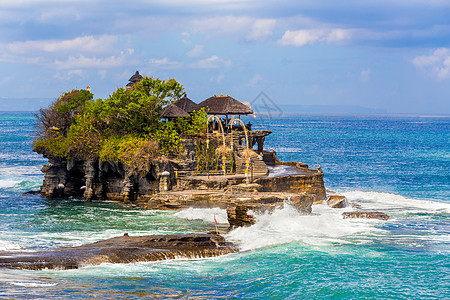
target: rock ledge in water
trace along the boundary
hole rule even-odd
[[[89,265],[98,265],[102,263],[127,263],[153,261],[180,258],[203,258],[217,256],[237,252],[239,250],[230,243],[226,242],[222,236],[214,234],[189,234],[167,235],[155,235],[131,237],[126,234],[122,236],[76,247],[65,247],[49,250],[33,252],[0,252],[0,267],[7,268],[36,270],[49,269],[75,269]]]
[[[386,214],[382,212],[372,211],[355,211],[353,212],[344,212],[343,215],[344,219],[349,218],[358,218],[377,219],[386,221],[390,218],[389,215]]]

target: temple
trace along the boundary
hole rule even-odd
[[[264,149],[265,138],[273,132],[266,130],[253,130],[250,122],[246,124],[239,117],[255,114],[250,106],[239,101],[228,95],[215,95],[197,104],[186,96],[164,107],[160,115],[162,120],[175,122],[182,117],[187,123],[194,112],[203,109],[207,112],[206,133],[183,137],[183,152],[175,156],[163,156],[159,159],[152,159],[144,166],[132,166],[113,161],[102,161],[97,158],[83,160],[75,158],[65,159],[49,156],[49,164],[42,169],[45,174],[44,182],[40,191],[42,195],[49,198],[74,196],[92,200],[115,200],[151,209],[179,209],[187,207],[219,207],[227,209],[230,227],[252,224],[254,220],[249,211],[270,210],[288,200],[302,213],[311,213],[311,204],[327,199],[321,169],[310,169],[306,164],[298,162],[281,162],[274,151],[270,152]],[[130,79],[126,87],[131,87],[143,78],[137,71]]]

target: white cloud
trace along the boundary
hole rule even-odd
[[[273,35],[273,30],[276,24],[276,20],[274,19],[259,19],[254,21],[251,30],[247,36],[248,39],[251,40],[257,41],[261,41]]]
[[[43,10],[41,14],[39,16],[38,21],[44,23],[59,21],[58,22],[71,20],[78,21],[81,19],[81,15],[79,11],[73,7],[68,7],[66,8],[49,8],[45,10]]]
[[[203,54],[204,46],[202,45],[198,45],[198,44],[194,46],[194,48],[187,52],[186,55],[187,56],[191,58],[194,58],[199,57]]]
[[[175,61],[171,61],[169,58],[165,57],[161,59],[150,59],[149,62],[152,65],[157,68],[162,69],[177,69],[181,67],[182,67],[182,63]]]
[[[439,80],[443,80],[449,78],[450,78],[450,48],[438,48],[433,51],[430,55],[424,55],[415,57],[411,62],[418,67],[426,70],[434,74]]]
[[[205,59],[200,60],[197,62],[190,65],[194,68],[207,69],[211,69],[231,66],[231,61],[222,59],[215,55]]]
[[[44,5],[53,4],[51,5],[61,4],[61,0],[2,0],[0,3],[0,8],[11,8],[29,6],[34,5],[41,6],[39,5]],[[89,3],[93,1],[91,0],[66,0],[63,2],[70,3],[79,3],[77,4]]]
[[[6,48],[9,52],[19,54],[42,52],[67,52],[76,51],[77,53],[82,52],[98,53],[112,50],[114,45],[118,40],[117,36],[105,35],[95,39],[93,36],[86,36],[80,37],[70,40],[41,40],[35,41],[15,42],[7,44]]]
[[[70,70],[66,71],[58,72],[53,76],[53,78],[58,80],[67,81],[72,79],[76,76],[81,77],[83,77],[83,71],[79,69],[74,69],[76,70]]]
[[[313,29],[290,31],[292,30],[287,30],[282,37],[278,42],[281,46],[290,46],[290,45],[299,47],[304,46],[308,44],[325,43],[332,44],[340,44],[348,40],[352,37],[352,31],[348,29],[342,29],[338,28],[336,29]]]
[[[107,58],[88,57],[81,55],[77,57],[71,55],[67,60],[63,61],[57,60],[53,63],[53,66],[58,69],[75,69],[94,68],[98,68],[102,69],[118,67],[124,66],[129,64],[125,56],[121,56],[117,57],[115,56],[105,57]]]
[[[118,40],[117,36],[105,35],[97,38],[90,36],[85,36],[79,37],[69,40],[43,40],[16,42],[5,44],[0,44],[0,62],[16,63],[32,65],[38,64],[61,70],[75,70],[99,68],[102,69],[108,69],[120,66],[133,65],[137,63],[132,57],[134,52],[133,48],[126,48],[122,50],[115,49],[114,46]],[[68,78],[68,76],[77,75],[77,73],[61,75],[60,77]]]
[[[241,35],[245,28],[247,31],[251,26],[253,22],[252,18],[246,17],[224,16],[222,17],[205,18],[197,19],[193,20],[192,25],[194,30],[201,33],[209,35],[212,37],[223,35]]]

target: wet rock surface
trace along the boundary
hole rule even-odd
[[[65,247],[48,250],[32,252],[27,251],[19,252],[0,252],[0,268],[7,268],[37,270],[48,269],[75,269],[90,265],[98,265],[102,263],[127,263],[153,261],[180,258],[201,258],[217,256],[237,252],[239,250],[232,244],[226,241],[222,236],[214,234],[194,234],[160,235],[138,236],[134,237],[126,235],[76,247]]]
[[[330,195],[327,201],[327,205],[333,208],[344,208],[348,206],[348,202],[345,196],[337,195]]]
[[[310,214],[312,210],[312,205],[317,195],[307,194],[270,193],[260,193],[258,194],[244,194],[229,201],[227,207],[227,212],[228,220],[231,229],[232,228],[243,226],[249,226],[255,223],[252,212],[256,212],[260,213],[273,210],[277,207],[283,205],[286,203],[293,206],[300,214]]]
[[[387,221],[390,217],[386,214],[382,212],[372,211],[355,211],[353,212],[344,212],[343,215],[344,219],[351,218],[357,218],[376,219]]]

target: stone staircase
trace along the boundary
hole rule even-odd
[[[263,161],[262,156],[258,155],[255,151],[252,151],[250,158],[249,175],[250,177],[252,173],[252,171],[254,176],[258,176],[267,175],[269,171],[267,166],[265,162]],[[238,152],[240,156],[236,155],[236,174],[245,174],[246,165],[246,161],[245,157],[242,152]]]

